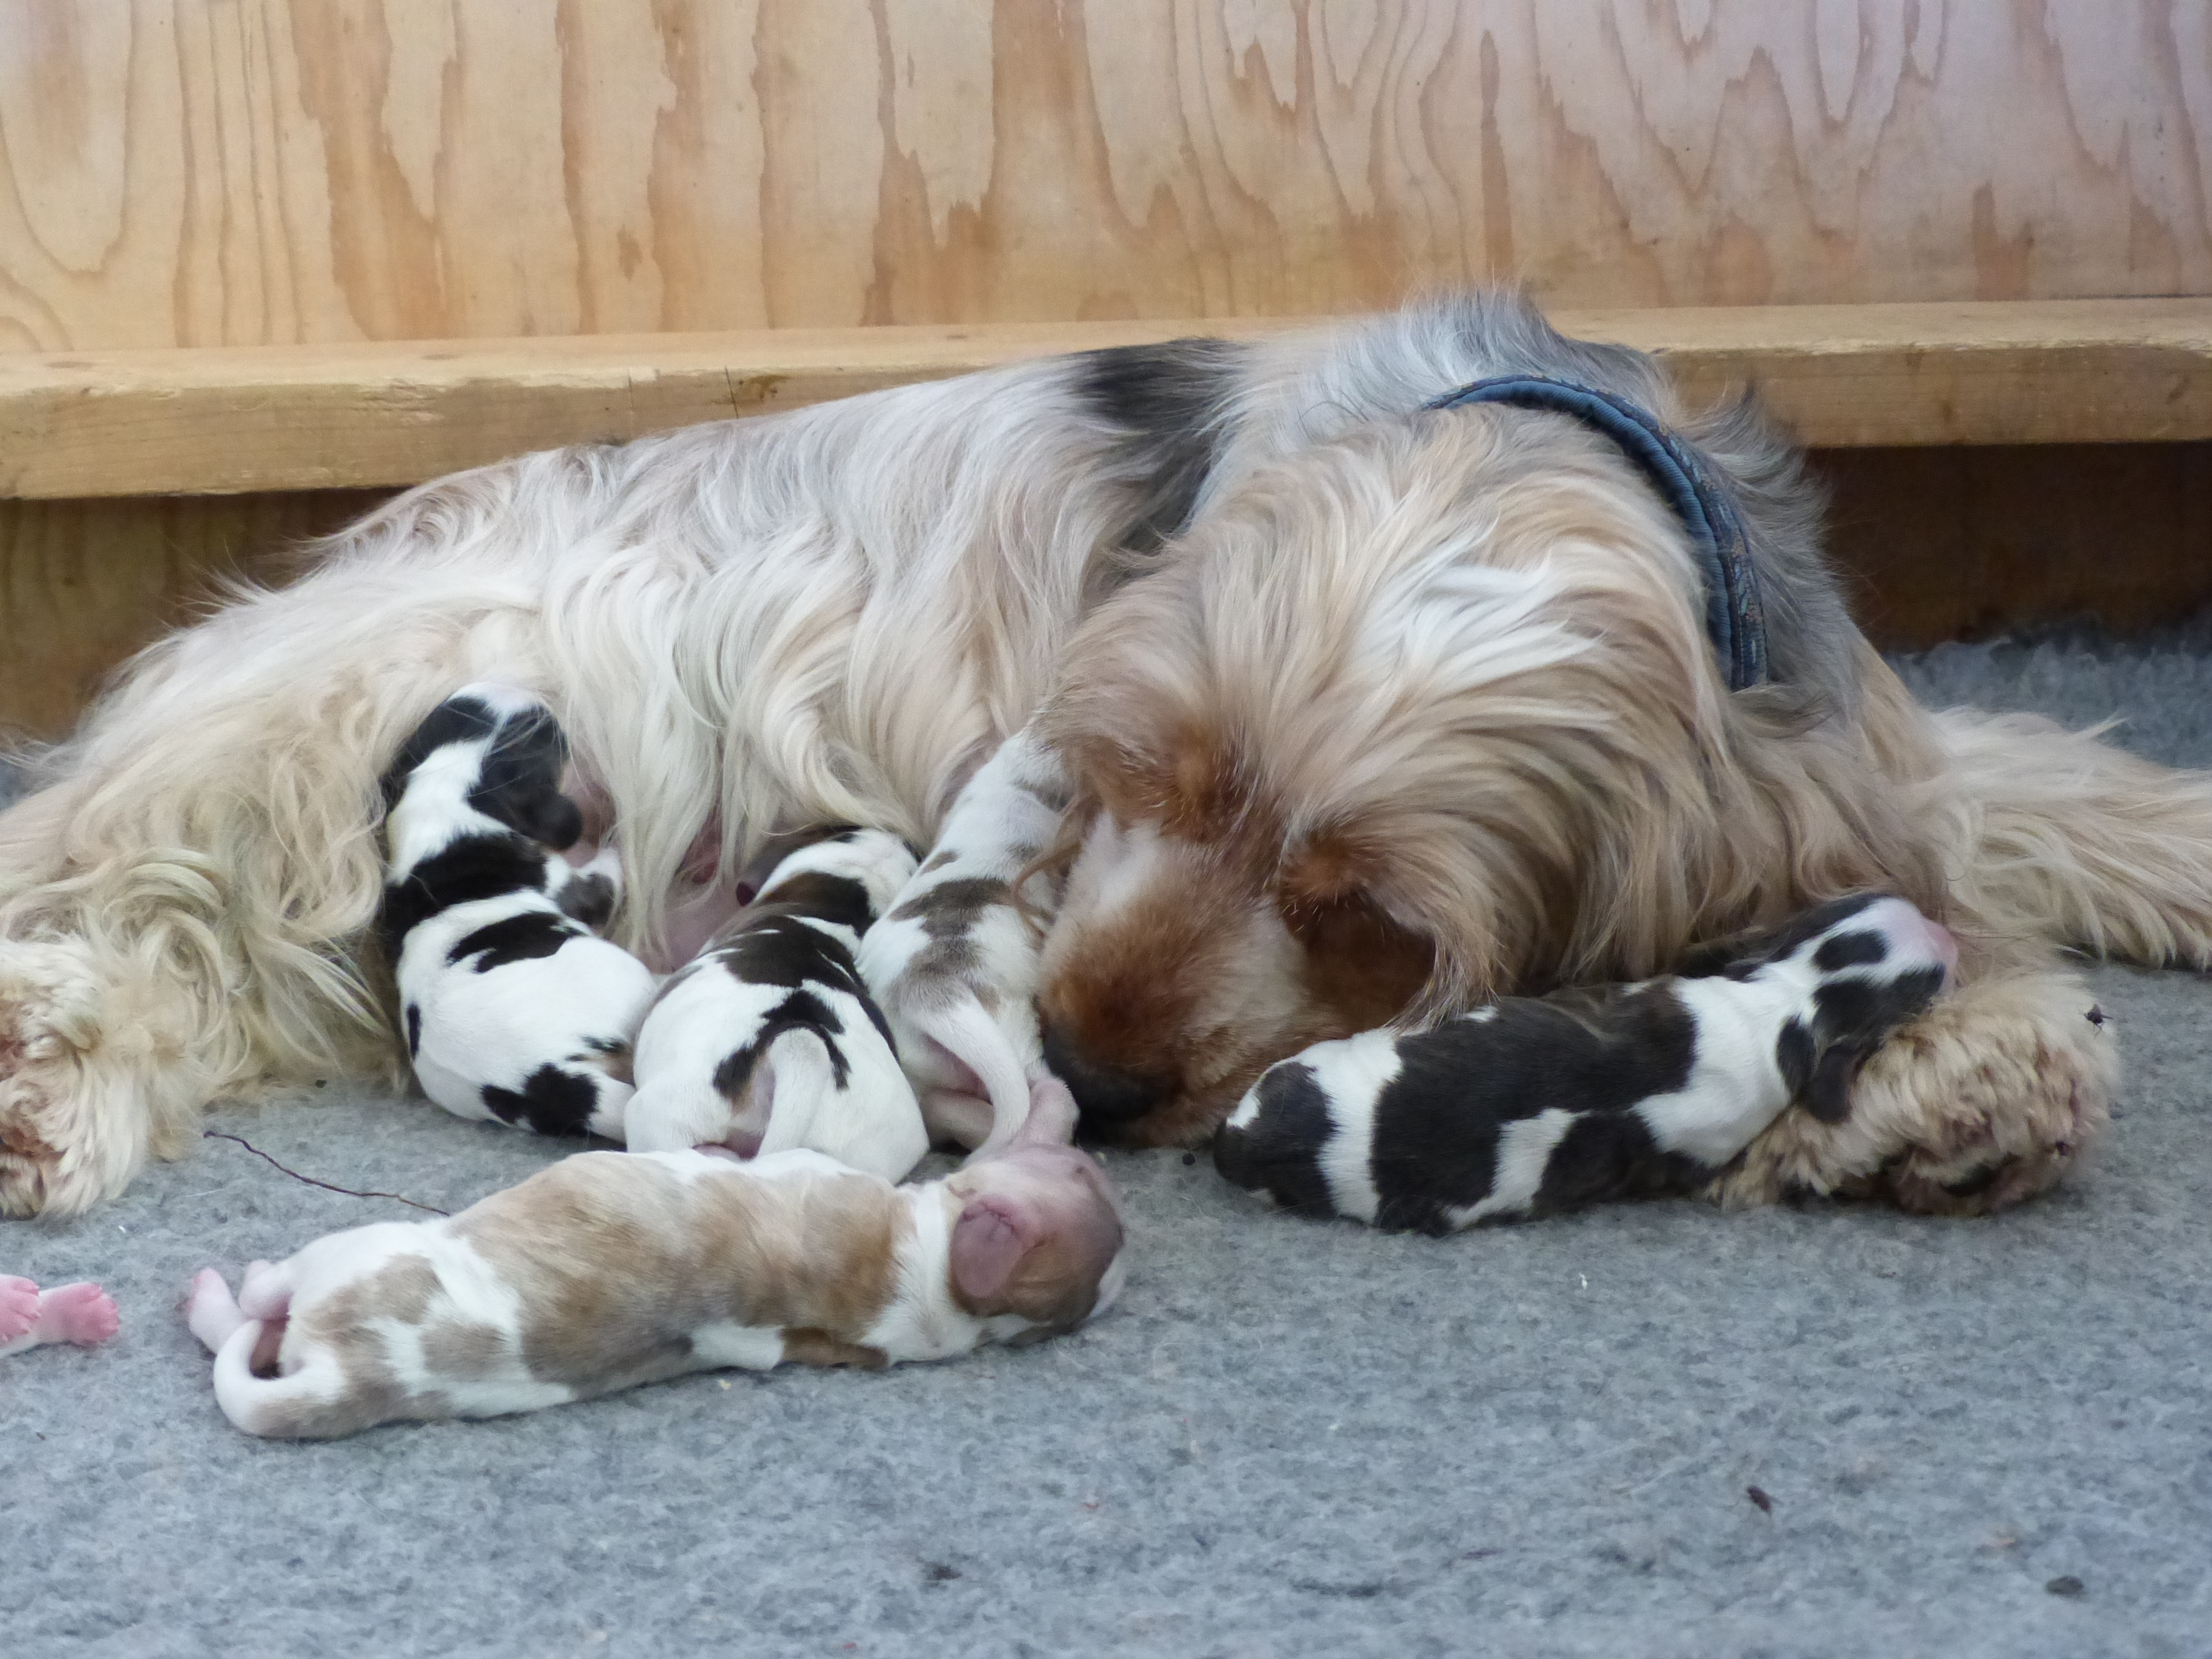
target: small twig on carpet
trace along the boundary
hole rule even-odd
[[[234,1142],[292,1178],[308,1185],[349,1196],[388,1199],[441,1216],[450,1216],[452,1212],[412,1200],[394,1193],[352,1189],[316,1179],[291,1170],[238,1135],[204,1128],[202,1137],[219,1139]]]

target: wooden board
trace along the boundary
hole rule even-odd
[[[1885,647],[1917,648],[1954,639],[1981,639],[2081,618],[2124,636],[2180,622],[2212,608],[2212,443],[2154,446],[2054,446],[2035,448],[1876,449],[1816,453],[1812,463],[1832,490],[1830,550],[1851,587],[1855,610],[1869,635]]]
[[[129,655],[208,602],[223,576],[281,580],[292,546],[343,525],[383,499],[382,491],[319,494],[54,501],[0,501],[0,737],[55,738],[64,735],[104,678]]]
[[[1833,492],[1831,548],[1868,632],[1884,647],[1914,647],[2081,617],[2126,634],[2181,620],[2212,605],[2212,444],[1816,451],[1812,463]],[[281,578],[284,544],[336,527],[381,499],[374,491],[46,502],[0,501],[0,732],[61,736],[100,678],[131,652],[188,614],[221,573]]]
[[[0,7],[0,350],[526,336],[799,325],[1322,313],[1387,305],[1421,284],[1511,276],[1553,304],[1620,307],[2212,293],[2212,59],[2200,0],[16,0]]]
[[[627,438],[676,425],[770,410],[1045,354],[1201,331],[1247,336],[1281,325],[1250,319],[1229,323],[1013,325],[587,337],[562,340],[120,352],[0,357],[0,495],[43,498],[192,491],[247,491],[409,483],[517,453],[574,441]],[[2212,437],[2212,300],[1562,313],[1556,319],[1570,331],[1658,350],[1699,401],[1750,382],[1803,440],[1816,446],[2169,441]]]

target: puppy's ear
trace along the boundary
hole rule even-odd
[[[1830,1125],[1840,1123],[1849,1115],[1850,1091],[1860,1069],[1872,1051],[1872,1043],[1838,1042],[1828,1047],[1815,1061],[1799,1102],[1816,1120]]]
[[[984,1194],[969,1199],[953,1229],[949,1252],[953,1280],[966,1298],[984,1304],[1002,1293],[1030,1249],[1042,1240],[1044,1231],[1041,1218],[1030,1204],[1006,1194]]]
[[[528,837],[557,852],[565,852],[581,839],[584,829],[584,815],[579,805],[566,795],[550,791],[532,799],[523,809],[524,823],[519,826]]]

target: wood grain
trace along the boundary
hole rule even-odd
[[[192,491],[244,491],[409,483],[520,452],[577,441],[623,439],[690,422],[764,412],[1039,356],[1200,331],[1249,337],[1283,325],[1264,319],[1169,324],[991,325],[312,347],[195,349],[0,357],[0,495],[46,498]],[[1737,308],[1557,313],[1569,331],[1658,351],[1698,402],[1749,383],[1805,442],[1824,446],[2166,441],[2212,437],[2212,300]]]
[[[1863,626],[1884,647],[1917,648],[1955,639],[1984,639],[2057,623],[2087,619],[2118,635],[2134,635],[2198,616],[2212,601],[2212,444],[1869,450],[1816,452],[1812,466],[1831,489],[1830,545]]]
[[[1421,284],[1513,276],[1552,304],[1598,307],[2148,295],[2212,292],[2212,0],[22,0],[0,7],[0,350],[537,336],[807,325],[1332,313],[1386,304]]]

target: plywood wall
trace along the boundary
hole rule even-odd
[[[0,8],[0,349],[554,333],[778,325],[1324,312],[1377,304],[1422,283],[1510,275],[1557,303],[1629,305],[2212,292],[2212,0],[10,0]]]

